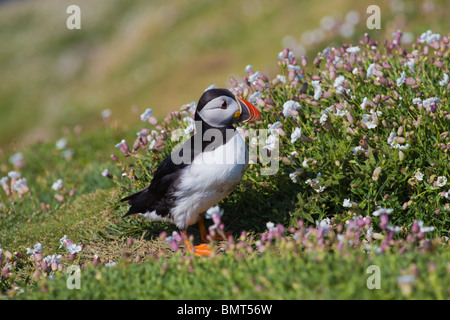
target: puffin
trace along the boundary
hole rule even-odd
[[[183,238],[187,249],[197,255],[207,255],[211,254],[211,249],[207,244],[207,234],[204,222],[204,212],[215,205],[229,195],[240,181],[247,169],[249,156],[245,141],[234,127],[234,123],[261,120],[261,113],[248,101],[235,95],[231,91],[221,88],[214,88],[205,91],[199,99],[194,117],[195,123],[195,133],[185,142],[172,150],[171,154],[163,160],[157,169],[149,185],[143,189],[120,200],[122,202],[127,201],[130,206],[124,217],[134,214],[138,214],[151,221],[163,221],[175,224]],[[188,227],[197,223],[199,227],[202,243],[192,248],[188,240],[187,231]]]

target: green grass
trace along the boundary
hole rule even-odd
[[[365,253],[354,253],[349,255],[331,254],[324,252],[315,255],[305,254],[293,254],[289,252],[267,252],[258,256],[238,258],[235,254],[228,254],[212,259],[175,256],[168,260],[152,260],[142,264],[119,263],[113,267],[90,267],[82,270],[80,280],[81,288],[71,290],[67,288],[68,275],[60,274],[53,280],[44,280],[33,290],[17,295],[17,299],[60,299],[64,300],[83,299],[182,299],[294,299],[400,299],[404,298],[421,299],[448,299],[447,289],[450,285],[447,269],[450,251],[446,251],[425,255],[407,254],[400,258],[394,254],[375,256],[369,259]],[[380,289],[371,289],[367,288],[367,281],[372,282],[373,271],[368,270],[369,266],[380,266]],[[414,284],[410,284],[411,288],[403,288],[396,282],[401,273],[410,274],[411,270],[416,273]]]

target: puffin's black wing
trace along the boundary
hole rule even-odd
[[[192,163],[195,157],[205,150],[215,140],[203,141],[202,138],[206,130],[212,128],[204,122],[201,130],[200,130],[189,139],[180,147],[177,149],[162,162],[158,168],[149,186],[133,194],[121,199],[122,202],[127,201],[131,206],[129,210],[124,216],[126,216],[137,213],[142,213],[156,211],[157,214],[163,217],[168,215],[174,203],[174,199],[173,194],[179,177],[183,168]],[[223,136],[222,144],[231,136],[226,134],[226,130],[231,128],[234,133],[234,128],[232,126],[224,128],[219,128]],[[172,155],[178,155],[177,163],[174,163]],[[178,159],[183,159],[180,164]],[[189,152],[188,156],[183,152]],[[201,141],[201,143],[196,142]]]
[[[122,202],[127,201],[131,206],[128,212],[123,216],[126,216],[137,213],[143,213],[156,210],[157,215],[165,216],[169,213],[171,206],[171,194],[182,169],[187,165],[183,163],[178,165],[173,162],[170,154],[159,166],[149,186],[139,191],[120,200]]]

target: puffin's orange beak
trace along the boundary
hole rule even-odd
[[[247,122],[259,120],[261,119],[261,115],[257,109],[249,102],[241,98],[237,97],[237,100],[239,104],[240,108],[240,115],[238,121],[243,122]]]

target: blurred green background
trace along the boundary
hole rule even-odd
[[[248,64],[272,77],[277,76],[277,53],[287,46],[293,49],[297,56],[306,55],[311,62],[317,53],[329,45],[351,43],[355,45],[365,32],[376,38],[392,38],[392,33],[398,29],[408,33],[404,40],[414,41],[417,36],[429,29],[436,33],[447,34],[450,30],[449,14],[450,0],[398,1],[307,0],[303,1],[237,0],[175,0],[105,1],[55,0],[23,1],[0,1],[0,148],[16,147],[36,141],[60,138],[65,131],[73,129],[91,130],[102,125],[101,111],[110,108],[113,118],[124,123],[140,122],[138,115],[146,108],[152,108],[156,117],[163,118],[170,110],[177,110],[182,104],[197,100],[205,88],[212,84],[227,88],[229,75],[240,79],[245,75],[244,68]],[[81,30],[69,30],[66,26],[67,6],[77,4],[81,10]],[[374,4],[381,8],[381,30],[370,30],[366,27],[367,7]]]

